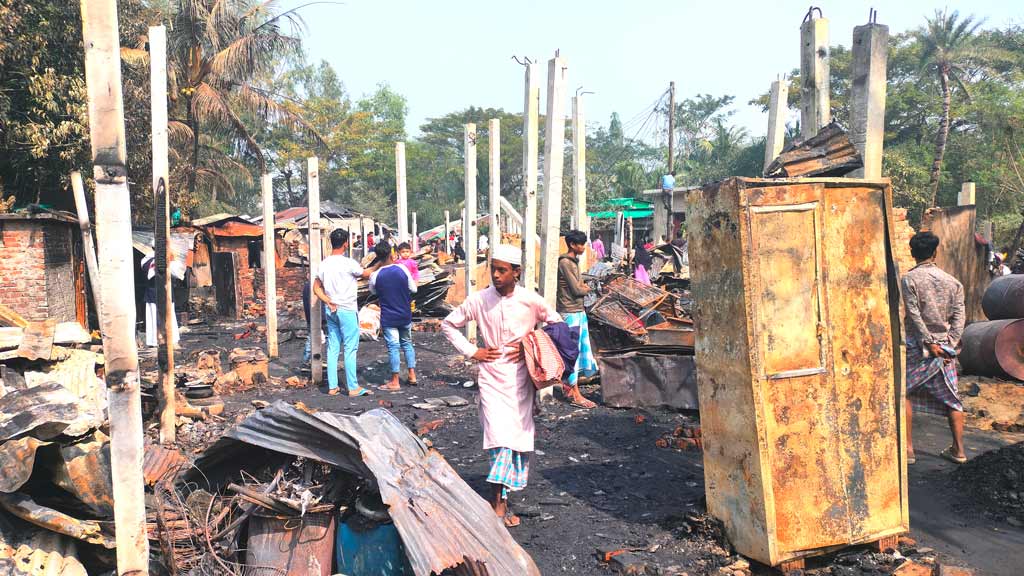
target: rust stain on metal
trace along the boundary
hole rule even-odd
[[[91,436],[74,444],[61,447],[58,460],[49,466],[51,470],[55,484],[75,496],[100,517],[112,517],[114,513],[110,458],[109,438],[101,432],[95,431]]]
[[[0,494],[0,507],[12,514],[36,526],[110,549],[114,549],[116,545],[113,538],[103,533],[99,522],[88,520],[80,520],[57,511],[40,505],[24,494],[18,493],[11,494]]]
[[[900,402],[902,391],[899,318],[892,313],[898,297],[890,240],[891,200],[887,182],[838,179],[761,180],[733,178],[690,194],[690,254],[702,423],[705,433],[705,474],[710,512],[721,519],[739,552],[772,565],[837,546],[863,542],[906,530],[905,469],[901,463]]]
[[[38,448],[50,444],[32,437],[26,437],[20,439],[5,442],[0,448],[0,492],[8,493],[16,491],[27,482],[32,473]]]
[[[150,444],[144,449],[143,472],[144,480],[148,486],[154,486],[169,476],[177,473],[187,460],[178,450],[169,449],[155,444]]]

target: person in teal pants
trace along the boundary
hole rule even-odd
[[[358,262],[346,256],[350,237],[346,230],[336,229],[330,235],[332,253],[321,262],[313,288],[314,295],[323,303],[327,329],[327,354],[328,394],[335,395],[339,393],[338,378],[338,358],[344,348],[344,363],[347,392],[349,396],[360,396],[373,393],[357,384],[357,355],[359,343],[359,329],[357,303],[357,293],[358,279],[370,277],[371,270],[364,270]]]

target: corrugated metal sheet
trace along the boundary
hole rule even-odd
[[[169,475],[176,473],[186,461],[185,457],[177,450],[168,449],[155,444],[146,445],[144,452],[143,473],[146,484],[150,486],[154,486]]]
[[[488,503],[463,481],[439,453],[428,447],[387,410],[375,409],[358,416],[307,412],[280,401],[254,414],[229,431],[199,458],[184,480],[218,484],[240,469],[263,461],[258,456],[269,450],[318,460],[358,475],[376,485],[402,538],[416,576],[428,576],[467,563],[483,563],[489,576],[539,576],[540,572],[528,554],[515,542]]]
[[[191,225],[197,227],[201,227],[239,217],[235,215],[227,213],[219,213],[207,217],[191,220]]]
[[[14,534],[4,534],[0,547],[0,573],[21,576],[88,576],[87,571],[77,558],[77,547],[73,539],[50,531],[34,531],[22,539]]]
[[[238,237],[262,236],[263,230],[262,226],[242,221],[233,220],[221,223],[207,228],[210,234],[215,236]]]
[[[33,387],[49,382],[56,382],[79,399],[78,404],[79,418],[69,427],[68,434],[78,435],[102,424],[107,406],[107,389],[104,382],[96,374],[96,365],[103,363],[103,355],[82,349],[60,349],[66,356],[63,360],[45,365],[42,371],[25,371],[26,386]]]

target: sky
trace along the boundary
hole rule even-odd
[[[799,67],[799,27],[809,5],[807,0],[730,2],[681,0],[616,2],[605,0],[523,0],[500,2],[488,0],[346,0],[342,3],[309,5],[300,11],[307,27],[303,41],[310,61],[326,60],[332,65],[354,99],[374,91],[377,85],[384,82],[408,100],[407,132],[414,137],[425,120],[472,106],[502,108],[513,113],[523,111],[523,68],[512,59],[513,55],[539,60],[546,76],[546,63],[558,49],[567,61],[569,93],[584,87],[587,129],[605,126],[614,111],[627,123],[627,137],[672,80],[676,83],[676,101],[702,94],[734,96],[735,121],[756,137],[764,136],[768,115],[746,102],[767,91],[775,77]],[[878,10],[877,23],[888,25],[892,34],[917,28],[938,8],[984,17],[986,28],[1024,23],[1024,3],[1005,0],[939,1],[903,0],[889,2],[848,0],[819,4],[830,25],[831,44],[850,45],[853,27],[867,22],[870,7]],[[281,7],[295,7],[311,0],[285,0]],[[542,112],[547,96],[542,89]]]

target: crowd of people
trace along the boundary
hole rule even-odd
[[[502,243],[488,250],[490,286],[470,295],[443,320],[440,330],[458,352],[479,363],[478,389],[483,445],[490,463],[487,481],[492,487],[490,497],[494,510],[508,526],[517,526],[521,520],[508,509],[508,493],[527,487],[531,455],[535,447],[534,411],[536,390],[525,361],[522,343],[538,326],[564,323],[572,337],[577,358],[561,384],[564,400],[579,408],[590,409],[596,405],[580,391],[580,383],[597,375],[598,367],[591,343],[584,299],[592,290],[582,278],[579,259],[588,249],[587,234],[573,229],[564,235],[567,251],[558,258],[557,298],[554,307],[536,292],[520,285],[523,259],[521,248]],[[410,244],[381,242],[374,246],[375,262],[369,270],[347,256],[349,236],[345,230],[336,230],[329,235],[333,253],[323,260],[311,292],[323,307],[327,331],[327,394],[339,394],[338,358],[343,351],[346,392],[350,397],[375,393],[359,383],[357,375],[359,332],[356,292],[358,280],[366,277],[380,304],[381,329],[388,353],[391,377],[379,390],[391,392],[402,390],[401,363],[405,359],[407,385],[416,385],[416,355],[412,337],[413,297],[417,289],[418,268]],[[940,241],[932,232],[921,232],[911,238],[910,247],[917,264],[902,277],[902,284],[907,332],[907,462],[915,463],[910,421],[915,410],[948,417],[953,442],[941,455],[957,464],[966,461],[963,443],[964,410],[959,394],[955,359],[964,324],[964,290],[959,282],[934,264]],[[638,243],[632,260],[641,277],[651,265],[649,244]],[[599,260],[606,257],[603,241],[595,238],[588,246]],[[478,341],[470,341],[461,330],[470,322],[477,324]],[[679,233],[672,243],[685,242]],[[458,247],[458,236],[447,240]]]

